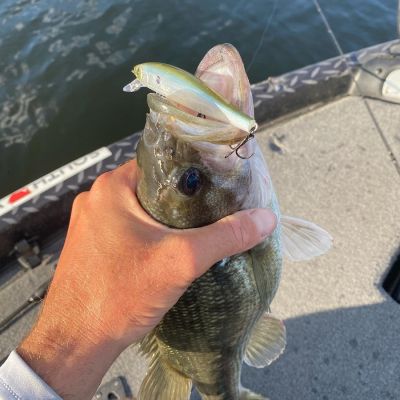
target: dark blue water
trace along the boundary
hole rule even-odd
[[[134,64],[147,61],[162,61],[193,71],[206,51],[215,44],[223,42],[233,43],[241,53],[252,83],[338,54],[311,0],[242,0],[234,1],[130,0],[2,0],[0,4],[0,197],[51,170],[89,151],[117,140],[142,128],[146,111],[145,94],[130,95],[122,92],[122,86],[132,79],[131,68]],[[397,0],[319,0],[345,52],[397,38],[396,21]]]

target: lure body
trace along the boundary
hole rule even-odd
[[[253,118],[241,111],[233,105],[195,76],[179,68],[166,64],[154,62],[140,64],[135,66],[133,72],[137,79],[124,87],[124,91],[130,92],[135,91],[144,86],[167,98],[167,99],[185,107],[201,117],[211,118],[234,126],[248,133],[253,133],[257,128],[257,123]]]

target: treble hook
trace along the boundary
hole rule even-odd
[[[241,156],[238,152],[239,149],[247,143],[247,142],[255,137],[253,132],[249,133],[240,143],[233,147],[231,146],[229,147],[233,150],[224,157],[227,158],[233,154],[234,153],[236,153],[237,156],[242,159],[247,159],[251,158],[254,154],[254,153],[249,156],[250,157],[245,157]]]

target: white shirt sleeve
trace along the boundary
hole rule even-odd
[[[0,368],[0,400],[29,400],[33,399],[42,400],[62,400],[25,362],[14,350]]]

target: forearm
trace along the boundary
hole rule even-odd
[[[116,345],[107,339],[94,339],[71,326],[66,330],[62,328],[45,325],[39,320],[38,324],[17,349],[18,353],[35,372],[64,399],[92,399],[105,373],[120,352]]]

